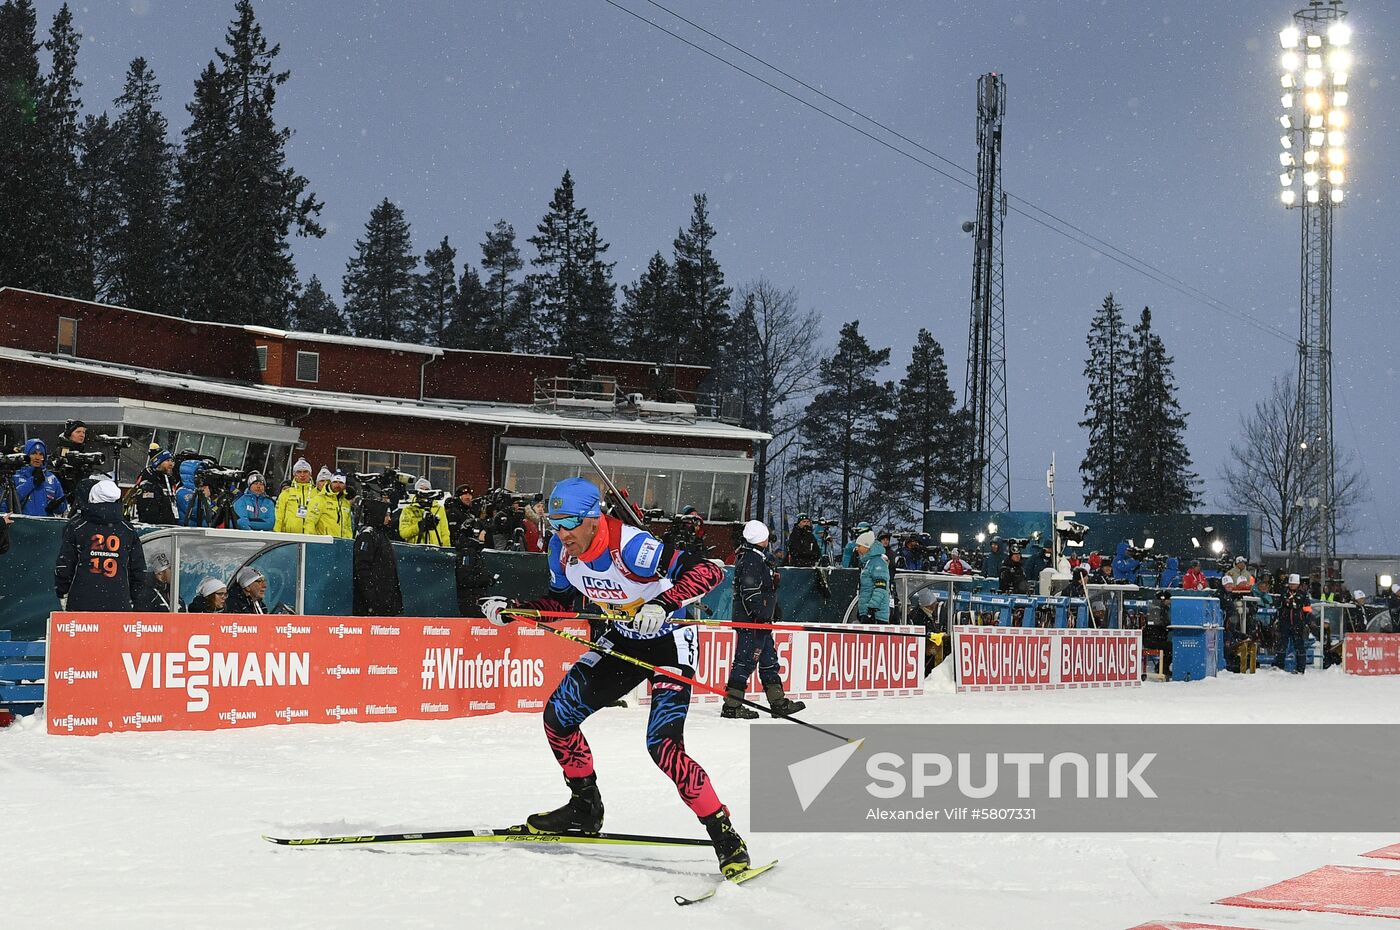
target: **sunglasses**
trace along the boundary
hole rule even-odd
[[[577,529],[582,523],[585,518],[581,516],[574,515],[572,516],[552,516],[548,517],[550,524],[557,529],[569,531]]]

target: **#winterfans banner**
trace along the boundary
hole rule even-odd
[[[834,625],[831,632],[774,630],[772,634],[785,692],[790,698],[803,700],[820,697],[856,698],[918,694],[922,691],[925,628],[870,625]],[[707,627],[698,629],[696,678],[705,684],[724,689],[733,666],[738,630]],[[750,695],[763,694],[756,671],[749,680],[747,690]],[[696,700],[719,701],[720,696],[696,691],[693,696]],[[902,631],[903,635],[889,635],[894,631]]]
[[[955,626],[953,651],[958,691],[999,691],[1140,686],[1141,680],[1142,642],[1140,630]]]
[[[522,622],[499,628],[480,620],[433,618],[338,618],[309,616],[140,613],[56,613],[50,616],[46,710],[49,733],[82,735],[137,730],[206,730],[274,724],[452,718],[506,711],[537,712],[581,650],[573,644]],[[565,624],[572,631],[586,634],[586,624]]]
[[[1362,633],[1346,633],[1343,668],[1346,673],[1357,675],[1400,675],[1400,634]]]

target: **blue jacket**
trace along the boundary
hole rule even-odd
[[[877,622],[888,622],[890,611],[889,586],[890,577],[889,568],[884,558],[885,549],[877,540],[861,559],[861,573],[859,585],[858,609],[861,619],[873,608]]]
[[[63,488],[54,473],[45,466],[40,467],[37,480],[34,467],[26,464],[14,473],[13,478],[18,508],[17,513],[33,516],[55,516],[65,514],[68,510]],[[27,457],[36,451],[46,453],[46,445],[40,439],[28,439],[24,445],[24,453]],[[9,508],[4,496],[0,494],[0,512]]]
[[[1159,588],[1172,588],[1180,586],[1182,575],[1179,569],[1179,562],[1177,557],[1173,556],[1166,559],[1165,566],[1158,583]]]
[[[212,526],[212,505],[198,508],[195,516],[192,521],[190,511],[197,495],[203,497],[202,492],[197,489],[194,480],[194,474],[205,463],[198,459],[189,459],[179,465],[180,484],[175,493],[180,525]]]
[[[272,531],[275,523],[276,500],[265,494],[257,494],[250,490],[241,495],[232,503],[236,519],[236,528],[246,530]]]
[[[1140,564],[1138,560],[1131,558],[1128,552],[1128,542],[1121,542],[1117,545],[1115,557],[1112,563],[1112,575],[1114,579],[1135,583],[1137,578],[1137,572]]]
[[[843,549],[841,565],[846,568],[857,567],[855,558],[855,550],[856,546],[854,540],[850,540]]]

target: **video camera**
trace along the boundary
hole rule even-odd
[[[405,495],[407,487],[416,480],[415,476],[390,467],[380,472],[351,473],[350,477],[358,492],[368,498],[387,500],[394,507]]]
[[[539,494],[520,493],[504,488],[494,488],[488,490],[483,496],[483,500],[487,505],[496,509],[509,509],[517,502],[527,505],[541,498]]]
[[[829,528],[839,526],[839,519],[833,518],[825,518],[812,521],[817,525]]]
[[[28,456],[21,452],[0,455],[0,470],[16,470],[28,465]]]

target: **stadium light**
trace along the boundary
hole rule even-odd
[[[1214,539],[1210,544],[1211,551],[1216,555],[1220,555],[1224,550],[1224,542],[1218,539]]]
[[[1349,96],[1347,88],[1355,57],[1350,48],[1353,30],[1342,21],[1346,12],[1316,5],[1295,15],[1293,24],[1279,32],[1280,47],[1281,125],[1279,160],[1280,201],[1286,207],[1329,206],[1343,202],[1344,167],[1350,161],[1346,152]]]
[[[939,539],[941,545],[956,545],[959,541],[959,534],[951,532],[941,532]]]

